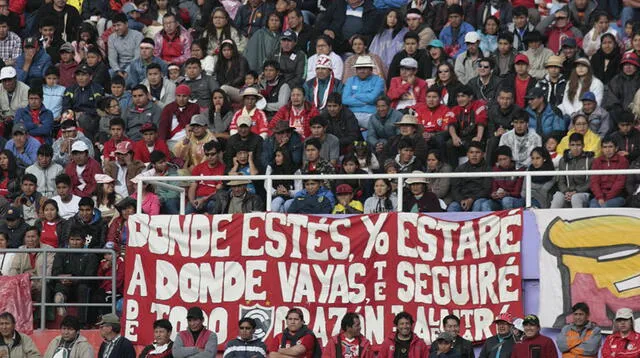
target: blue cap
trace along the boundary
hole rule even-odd
[[[577,47],[577,43],[575,39],[573,38],[568,37],[564,38],[562,42],[561,47],[568,47],[575,48]]]
[[[427,48],[434,47],[440,48],[444,48],[444,45],[442,41],[438,39],[434,39],[428,44]]]
[[[596,102],[596,98],[594,93],[589,91],[590,92],[586,92],[581,96],[580,100],[583,101],[589,101]]]

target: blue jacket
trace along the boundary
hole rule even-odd
[[[390,108],[387,117],[383,120],[380,119],[378,113],[371,116],[368,126],[367,141],[371,147],[375,147],[377,143],[382,142],[380,143],[386,144],[388,139],[397,134],[399,128],[394,124],[401,120],[403,114],[395,109]]]
[[[143,63],[142,58],[136,58],[129,64],[125,70],[127,74],[126,84],[127,88],[131,88],[143,82],[146,78],[146,71],[147,65]],[[167,76],[167,64],[161,59],[155,56],[151,57],[151,62],[160,65],[163,76]]]
[[[46,85],[43,85],[43,105],[52,111],[54,118],[60,117],[62,110],[62,106],[63,98],[65,90],[66,90],[64,86],[58,85],[54,87],[50,87]]]
[[[25,61],[24,52],[18,57],[16,58],[16,62],[14,66],[16,70],[17,74],[17,79],[29,85],[31,80],[36,79],[44,79],[46,71],[51,64],[51,58],[44,49],[40,48],[36,54],[33,60],[28,72],[24,72],[23,68]]]
[[[460,26],[460,30],[458,34],[457,41],[459,48],[453,57],[456,58],[460,54],[466,50],[466,44],[464,40],[466,33],[470,32],[475,31],[473,26],[466,22],[462,22]],[[454,40],[451,26],[447,25],[442,29],[440,33],[439,38],[443,43],[445,47],[453,46],[456,42]]]
[[[371,74],[366,80],[362,80],[357,76],[353,76],[348,79],[343,89],[342,100],[344,105],[348,106],[351,111],[355,113],[376,113],[375,100],[378,96],[384,93],[384,81],[381,77]]]
[[[14,119],[15,123],[23,123],[29,134],[31,136],[43,137],[48,145],[52,143],[53,117],[52,112],[42,105],[39,116],[40,124],[39,126],[34,123],[28,106],[18,109]]]
[[[293,197],[293,202],[289,208],[288,213],[324,214],[330,214],[335,204],[335,198],[332,192],[324,187],[321,187],[316,194],[311,196],[307,193],[306,189],[301,190]]]
[[[537,115],[531,107],[527,106],[526,110],[529,115],[529,128],[535,130],[541,137],[548,136],[555,132],[563,132],[567,130],[567,126],[564,119],[556,114],[548,103],[541,115],[541,121],[542,127],[541,129],[537,128]]]
[[[25,144],[24,153],[19,153],[17,150],[13,139],[9,140],[6,144],[4,148],[12,152],[18,161],[18,166],[24,169],[25,168],[35,163],[37,159],[37,152],[41,144],[38,140],[30,136],[29,135]]]
[[[393,9],[398,9],[406,5],[407,5],[408,1],[406,0],[374,0],[374,4],[375,8],[380,10]]]

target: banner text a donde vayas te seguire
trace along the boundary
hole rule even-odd
[[[159,216],[136,215],[129,220],[130,240],[127,248],[124,323],[124,334],[139,344],[147,344],[153,341],[151,322],[160,318],[168,318],[174,326],[174,334],[186,328],[186,310],[192,306],[200,306],[205,312],[208,327],[217,332],[220,344],[237,336],[237,321],[245,315],[258,320],[257,334],[267,339],[282,331],[287,310],[295,306],[303,309],[307,323],[324,342],[339,331],[341,318],[348,310],[361,314],[363,333],[377,347],[392,330],[394,315],[405,309],[416,318],[415,332],[429,342],[440,329],[440,319],[451,312],[461,317],[461,334],[477,342],[491,336],[492,322],[497,313],[507,311],[522,316],[520,261],[520,245],[523,229],[522,210],[513,210],[461,221],[448,221],[424,214],[398,213],[344,217],[326,217],[264,213],[227,215]]]

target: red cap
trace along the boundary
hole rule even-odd
[[[182,85],[177,86],[176,91],[176,95],[184,95],[189,96],[191,95],[191,91],[190,87],[184,84],[180,84]]]
[[[352,193],[353,191],[352,187],[348,184],[341,184],[337,186],[336,190],[336,194],[343,194]]]
[[[506,322],[510,324],[512,323],[512,316],[510,313],[506,312],[507,313],[501,313],[497,315],[494,321],[494,323],[501,321],[502,321]]]
[[[116,148],[115,153],[126,154],[133,151],[133,147],[131,142],[127,141],[122,141],[116,145]]]
[[[622,64],[629,63],[637,67],[640,67],[640,58],[636,55],[634,51],[630,51],[625,53],[624,54],[622,58],[621,63]]]
[[[149,131],[157,131],[157,127],[154,123],[150,122],[145,122],[141,127],[140,132],[143,133]]]
[[[520,53],[515,56],[514,63],[523,62],[524,62],[527,64],[529,64],[530,63],[528,58],[526,54]]]

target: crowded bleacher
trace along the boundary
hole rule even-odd
[[[122,297],[129,216],[136,213],[138,200],[145,215],[178,214],[183,203],[187,213],[229,214],[265,211],[305,214],[371,214],[397,211],[414,212],[491,211],[526,207],[525,192],[530,189],[532,208],[640,207],[640,175],[562,176],[568,170],[640,169],[640,0],[485,0],[246,0],[90,0],[0,1],[0,248],[108,248],[117,252],[117,291],[113,293],[109,283],[62,280],[50,284],[48,295],[55,302],[109,302],[112,296]],[[111,255],[49,253],[47,270],[50,275],[111,276]],[[470,173],[465,178],[410,177],[399,187],[396,179],[295,179],[300,174],[339,174],[448,173]],[[0,274],[5,276],[42,270],[43,254],[1,253]],[[110,309],[82,308],[66,325],[77,330],[94,325]],[[473,172],[555,171],[557,176],[532,176],[530,188],[525,188],[523,176],[474,178]],[[140,178],[170,177],[166,183],[185,188],[187,202],[181,203],[180,192]],[[252,181],[243,175],[290,175],[288,180]],[[184,181],[181,176],[229,176],[229,180]],[[47,313],[64,318],[68,312],[62,306]],[[40,295],[40,282],[31,283],[34,300]],[[143,182],[142,197],[138,197],[137,184]],[[163,321],[157,327],[172,331]]]

